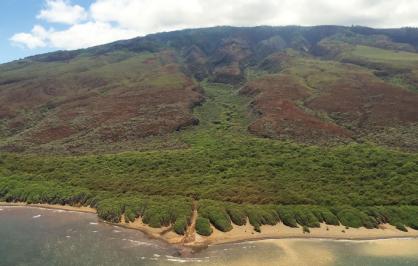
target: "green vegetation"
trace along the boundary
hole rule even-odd
[[[215,227],[217,229],[223,232],[226,232],[232,230],[232,227],[231,222],[229,216],[227,212],[223,206],[219,206],[217,202],[205,200],[201,200],[199,204],[199,210],[198,208],[199,214],[200,216],[208,219]]]
[[[232,224],[243,225],[248,221],[259,232],[262,224],[275,224],[280,221],[289,226],[318,227],[321,221],[331,225],[341,224],[351,227],[376,227],[378,223],[388,222],[400,228],[404,225],[417,228],[418,198],[418,155],[383,148],[367,144],[355,144],[333,147],[306,146],[288,142],[257,138],[246,133],[245,104],[249,99],[237,95],[235,89],[223,85],[207,84],[205,88],[208,96],[207,102],[195,111],[202,124],[173,136],[191,146],[187,149],[165,150],[142,152],[127,152],[118,154],[75,156],[57,156],[51,157],[28,155],[0,154],[0,199],[6,201],[40,202],[53,204],[90,205],[97,208],[100,217],[111,222],[119,222],[123,214],[126,222],[142,216],[143,221],[153,227],[172,226],[179,235],[184,233],[192,213],[192,199],[198,200],[198,232],[204,235],[210,234],[207,220],[217,229],[225,232],[232,229]],[[394,205],[409,205],[401,208]]]
[[[212,229],[210,226],[210,222],[207,218],[199,217],[198,217],[196,221],[196,232],[199,234],[203,236],[207,236],[211,235],[213,230]]]
[[[264,225],[274,225],[280,222],[291,227],[300,227],[305,233],[321,224],[374,228],[383,223],[389,223],[404,231],[410,228],[418,229],[418,153],[408,151],[417,146],[414,100],[408,101],[411,94],[400,96],[401,87],[416,91],[418,80],[418,55],[410,51],[416,43],[400,44],[387,37],[372,36],[359,43],[360,35],[338,37],[328,42],[318,42],[316,28],[273,29],[260,27],[255,30],[267,39],[263,41],[248,29],[241,29],[238,40],[247,36],[248,43],[222,41],[234,32],[231,28],[179,32],[176,38],[162,35],[74,52],[62,52],[39,56],[0,66],[0,89],[5,100],[21,95],[21,99],[0,107],[0,149],[14,152],[0,154],[0,201],[79,205],[95,207],[100,218],[110,222],[132,222],[139,218],[151,227],[169,227],[178,234],[186,234],[196,204],[198,213],[196,232],[207,237],[215,229],[225,232],[248,223],[259,233]],[[354,134],[337,145],[319,146],[258,137],[250,134],[248,128],[261,113],[254,114],[248,110],[260,101],[256,86],[259,79],[278,76],[287,78],[278,80],[284,83],[294,80],[294,87],[278,87],[274,78],[265,86],[274,88],[266,93],[267,113],[273,108],[279,115],[286,107],[292,116],[278,116],[270,118],[281,124],[290,121],[283,131],[289,131],[291,122],[305,120],[307,126],[313,124],[334,123]],[[207,69],[223,69],[221,78],[232,84],[244,78],[255,83],[255,90],[248,97],[240,94],[238,86],[208,82]],[[327,48],[322,58],[314,57],[308,47]],[[28,99],[25,86],[34,82],[37,95]],[[394,144],[403,150],[389,149],[372,143]],[[388,119],[388,106],[392,106],[398,116]],[[272,55],[267,63],[265,71],[259,67],[267,55]],[[199,80],[203,91],[196,87],[192,76]],[[399,110],[399,102],[412,108]],[[308,131],[302,123],[300,136]],[[406,117],[404,123],[396,124],[400,117]],[[335,35],[324,30],[320,36]],[[382,122],[380,132],[373,127]],[[378,39],[380,46],[370,47]],[[322,101],[313,101],[322,94]],[[73,100],[75,91],[80,97]],[[267,121],[262,128],[271,126]],[[294,101],[294,105],[281,104]]]
[[[408,75],[405,74],[397,74],[392,76],[387,80],[391,83],[397,86],[408,89],[408,90],[413,91],[418,93],[418,88],[416,84],[411,84],[408,80]],[[409,75],[418,76],[418,74],[413,72],[412,71]]]
[[[357,45],[351,54],[354,56],[367,58],[369,60],[375,62],[382,62],[398,64],[411,64],[418,65],[418,54],[409,52],[399,51],[390,50],[361,45]]]
[[[250,223],[258,233],[261,231],[260,226],[268,224],[269,225],[273,225],[280,221],[279,215],[273,210],[275,209],[268,205],[266,206],[248,206],[246,209],[246,214],[248,215],[248,219]]]

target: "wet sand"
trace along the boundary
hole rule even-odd
[[[280,252],[281,255],[274,258],[274,260],[257,257],[253,257],[244,256],[241,258],[235,258],[229,265],[235,266],[242,265],[307,265],[325,266],[334,265],[338,262],[344,264],[343,261],[350,265],[382,265],[381,262],[391,258],[391,261],[387,261],[387,265],[396,265],[397,260],[401,259],[405,260],[405,265],[415,265],[412,261],[416,262],[418,255],[418,239],[390,239],[346,241],[331,240],[299,239],[270,239],[268,240],[261,240],[254,242],[245,242],[241,244],[247,244],[247,252],[250,243],[257,243],[257,245],[264,245],[265,249],[269,250],[271,253]]]
[[[143,223],[141,218],[137,219],[133,222],[126,223],[124,217],[122,217],[121,222],[116,225],[126,228],[139,230],[148,236],[155,239],[159,239],[164,241],[170,244],[182,244],[184,236],[176,234],[176,233],[172,231],[170,227],[153,228]]]
[[[384,257],[405,257],[418,256],[418,241],[399,241],[399,239],[387,239],[379,241],[366,241],[364,245],[358,250],[359,253],[367,256]]]
[[[44,204],[34,204],[20,203],[16,203],[0,202],[0,207],[2,206],[31,207],[49,209],[54,209],[68,211],[84,212],[89,213],[97,213],[96,209],[88,207],[83,206],[77,207],[68,205],[64,205]]]
[[[409,232],[404,232],[397,229],[393,226],[388,224],[382,224],[379,229],[353,228],[348,229],[344,226],[334,226],[323,224],[318,228],[310,228],[310,233],[304,233],[301,227],[295,228],[288,227],[281,223],[273,226],[269,225],[261,226],[261,233],[255,231],[248,221],[246,225],[242,226],[233,225],[233,229],[228,232],[222,232],[213,227],[213,233],[207,237],[195,234],[194,241],[190,242],[185,242],[184,237],[173,232],[170,227],[152,228],[142,222],[141,217],[132,223],[125,223],[123,220],[119,225],[127,228],[139,230],[152,238],[159,239],[171,244],[182,245],[186,247],[196,248],[200,248],[213,245],[242,242],[258,240],[277,239],[324,239],[347,240],[371,240],[380,239],[403,238],[418,238],[418,230],[407,228]]]
[[[370,239],[370,231],[380,239],[400,233],[396,229],[390,228],[370,230],[366,229],[343,229],[351,233],[349,240],[334,240],[343,238],[336,231],[343,227],[328,227],[328,236],[324,238],[321,229],[312,230],[313,237],[302,233],[302,228],[289,228],[283,225],[265,226],[263,232],[257,234],[253,240],[248,240],[248,234],[253,235],[252,227],[248,225],[242,227],[234,226],[233,232],[225,233],[217,231],[210,237],[197,237],[197,243],[213,240],[212,244],[196,253],[183,254],[181,250],[190,248],[179,245],[170,245],[163,242],[151,239],[137,230],[130,230],[98,222],[97,214],[77,212],[75,208],[68,208],[64,211],[58,211],[58,206],[45,208],[37,205],[25,205],[19,204],[17,208],[0,206],[1,227],[0,234],[4,237],[0,241],[0,254],[11,266],[23,261],[30,265],[42,265],[34,263],[40,258],[44,262],[50,262],[52,258],[57,264],[71,261],[76,265],[84,264],[93,265],[154,265],[158,266],[171,265],[175,262],[187,265],[229,266],[276,265],[316,265],[320,266],[337,265],[369,265],[373,266],[418,265],[418,238],[409,237],[405,234],[400,238],[369,240],[359,240],[365,233]],[[144,225],[139,218],[135,223],[124,224],[123,227],[145,229],[158,238],[165,238],[167,243],[171,240],[175,242],[183,237],[169,231],[169,227],[157,229]],[[236,240],[241,230],[245,232]],[[260,235],[269,239],[259,240]]]
[[[283,239],[300,238],[307,239],[312,238],[323,239],[368,240],[379,239],[402,238],[418,238],[418,230],[407,228],[409,232],[403,232],[388,224],[382,224],[379,229],[353,228],[347,228],[343,226],[336,226],[321,224],[320,228],[310,228],[310,233],[304,233],[301,227],[295,228],[288,227],[281,223],[273,226],[269,225],[265,225],[261,226],[261,233],[255,231],[248,221],[244,226],[233,225],[233,229],[228,232],[222,232],[214,228],[212,235],[206,237],[196,234],[192,242],[185,241],[184,237],[173,232],[170,227],[153,228],[143,223],[141,217],[132,222],[126,223],[122,216],[122,221],[116,225],[141,231],[151,238],[162,240],[170,244],[183,245],[187,247],[196,248],[212,245],[267,239]],[[96,209],[82,206],[78,207],[62,205],[12,203],[0,203],[0,206],[16,206],[33,207],[51,209],[59,209],[69,211],[96,213]]]

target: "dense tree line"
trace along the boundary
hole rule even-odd
[[[221,231],[226,232],[232,230],[232,223],[240,226],[246,224],[247,220],[253,226],[256,231],[261,232],[261,225],[274,225],[280,222],[290,227],[298,227],[300,226],[310,228],[320,227],[320,223],[324,223],[330,225],[341,225],[354,228],[365,227],[370,229],[377,228],[379,224],[388,223],[395,226],[401,230],[406,230],[405,226],[418,230],[418,206],[372,206],[364,207],[336,206],[330,207],[326,206],[308,205],[244,205],[229,203],[216,202],[208,200],[202,200],[199,204],[199,215],[211,222],[215,228]]]
[[[332,225],[342,225],[355,228],[363,227],[370,228],[377,228],[379,224],[388,223],[404,231],[409,227],[418,230],[418,206],[360,206],[356,207],[348,206],[290,205],[275,205],[271,204],[265,205],[241,204],[208,200],[199,200],[198,205],[198,218],[196,226],[197,232],[202,235],[210,235],[212,231],[211,224],[217,229],[224,232],[230,231],[233,224],[241,226],[249,222],[260,233],[262,225],[274,225],[280,222],[291,227],[301,227],[312,228],[319,227],[321,223]],[[187,227],[191,222],[192,206],[192,199],[183,197],[172,197],[152,196],[140,197],[128,194],[117,197],[107,192],[93,193],[87,190],[73,187],[64,187],[53,181],[35,182],[24,182],[17,176],[0,179],[0,200],[10,202],[46,203],[51,204],[64,204],[76,206],[87,205],[97,209],[99,217],[109,222],[118,223],[124,218],[125,222],[132,222],[141,217],[144,223],[156,228],[172,226],[173,230],[179,234],[184,234]]]

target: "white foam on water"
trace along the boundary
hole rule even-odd
[[[72,236],[67,235],[66,238],[70,238]]]
[[[36,215],[32,217],[32,218],[36,219],[41,217],[40,213],[39,215]]]
[[[96,233],[99,231],[95,230],[91,232]]]
[[[120,233],[122,231],[117,230],[113,230],[114,233]]]
[[[167,261],[174,262],[184,263],[189,262],[188,260],[177,258],[171,258],[167,259]]]
[[[184,258],[176,257],[168,255],[165,255],[167,261],[174,262],[184,263],[187,262],[201,262],[203,261],[199,258]],[[205,259],[209,259],[209,257],[205,257]]]
[[[316,241],[333,242],[337,242],[356,243],[369,243],[385,241],[398,240],[400,241],[405,240],[413,240],[418,238],[416,237],[388,237],[390,238],[386,238],[366,239],[362,239],[364,240],[358,239],[331,239],[323,238],[313,239],[309,239],[309,241]]]
[[[154,257],[160,257],[160,255],[158,254],[153,254]]]
[[[3,211],[5,209],[0,208],[0,211]]]
[[[231,245],[243,245],[256,243],[259,241],[255,240],[247,240],[249,241],[238,242],[230,244]]]
[[[166,261],[182,263],[191,262],[201,262],[204,260],[199,259],[189,258],[185,259],[187,258],[182,258],[170,257],[172,258],[167,258]]]
[[[154,244],[146,242],[139,241],[135,240],[127,239],[126,240],[132,243],[137,246],[154,246]]]
[[[91,222],[88,224],[93,225],[98,225],[98,223],[96,222]]]
[[[387,241],[396,240],[401,240],[399,241],[406,240],[414,240],[418,238],[416,237],[395,237],[393,238],[388,238],[376,239],[364,240],[367,242]]]

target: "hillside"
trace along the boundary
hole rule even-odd
[[[177,233],[184,235],[197,205],[197,232],[202,235],[209,235],[213,227],[222,231],[232,230],[232,224],[241,225],[248,221],[258,231],[263,224],[274,224],[280,221],[289,226],[317,227],[320,222],[356,227],[376,228],[380,223],[390,223],[402,230],[418,227],[418,29],[379,30],[360,27],[319,26],[315,27],[267,27],[245,28],[222,27],[162,33],[77,51],[61,51],[32,57],[0,65],[0,200],[19,202],[86,205],[97,208],[100,217],[111,222],[133,221],[139,217],[151,227],[170,226]]]

